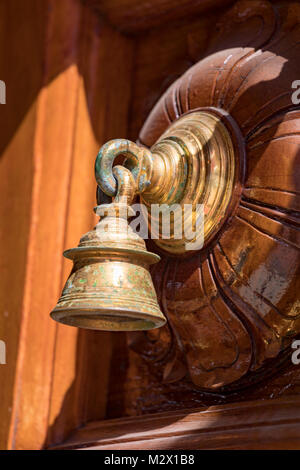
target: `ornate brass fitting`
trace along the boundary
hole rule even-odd
[[[82,237],[78,247],[65,251],[64,255],[74,261],[74,266],[58,304],[50,315],[57,321],[78,327],[107,330],[134,330],[149,329],[161,326],[166,322],[159,308],[148,266],[160,260],[159,256],[147,251],[143,239],[132,230],[128,223],[128,217],[135,215],[130,206],[135,196],[140,193],[141,201],[147,209],[149,228],[156,244],[163,250],[174,255],[185,254],[187,244],[195,243],[195,251],[207,243],[216,232],[222,222],[231,199],[235,176],[234,150],[229,131],[216,113],[201,110],[185,115],[172,124],[153,147],[149,150],[127,140],[119,139],[107,142],[99,151],[95,165],[95,173],[98,186],[98,204],[96,211],[102,218],[95,228]],[[164,238],[162,217],[153,218],[153,204],[171,206],[173,210],[168,238]],[[126,158],[122,166],[113,166],[116,158],[121,155]],[[176,221],[180,219],[183,225],[180,238],[176,230]],[[202,230],[201,244],[197,246],[198,230]],[[204,223],[198,227],[197,220],[201,219],[204,207]],[[110,197],[114,202],[107,203]]]
[[[186,246],[194,243],[196,250],[207,244],[218,229],[223,220],[231,198],[235,175],[235,165],[234,150],[230,134],[219,115],[208,111],[197,111],[183,116],[172,124],[153,147],[149,150],[138,146],[132,142],[120,139],[108,142],[100,150],[96,160],[96,179],[99,186],[105,194],[112,197],[116,195],[117,189],[116,182],[112,172],[113,160],[121,154],[127,157],[124,165],[132,172],[136,185],[136,193],[141,194],[141,202],[146,206],[149,219],[149,229],[156,244],[162,249],[172,254],[186,254]],[[163,237],[162,216],[156,221],[154,212],[150,209],[155,204],[174,208],[168,239]],[[181,238],[179,237],[174,221],[182,220]],[[197,221],[202,219],[202,212],[204,208],[203,227],[200,223],[197,228]],[[199,231],[203,231],[203,236],[199,237]],[[204,243],[197,243],[197,239]],[[192,209],[187,212],[186,208]]]

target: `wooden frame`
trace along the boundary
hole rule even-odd
[[[222,406],[213,406],[205,410],[187,410],[130,418],[126,418],[90,423],[72,434],[64,443],[56,448],[68,449],[79,448],[83,449],[104,450],[146,449],[150,450],[181,449],[232,449],[236,450],[241,449],[300,449],[300,400],[298,396],[285,399],[247,402]]]

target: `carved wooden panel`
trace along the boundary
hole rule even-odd
[[[243,136],[237,144],[245,148],[244,172],[240,176],[240,193],[238,203],[223,229],[205,251],[186,259],[163,256],[163,260],[153,271],[153,276],[162,307],[170,323],[164,329],[131,335],[131,347],[153,365],[155,361],[162,370],[164,382],[173,382],[187,377],[197,388],[213,390],[237,389],[261,378],[261,374],[271,373],[275,364],[281,361],[291,341],[300,331],[299,266],[300,174],[300,106],[292,103],[293,83],[300,75],[299,58],[300,40],[300,5],[295,3],[276,3],[241,0],[222,17],[211,40],[206,57],[192,67],[171,86],[158,102],[143,127],[139,139],[142,144],[151,147],[171,122],[185,113],[196,108],[215,107],[227,111],[237,124]]]
[[[295,303],[297,256],[297,227],[299,211],[296,174],[298,108],[290,102],[291,82],[299,78],[299,6],[297,2],[239,2],[232,10],[227,7],[235,1],[205,0],[112,0],[63,0],[28,0],[23,6],[16,0],[1,3],[2,79],[7,83],[7,104],[3,106],[0,168],[2,186],[0,210],[3,219],[1,241],[3,271],[1,289],[0,339],[7,341],[7,365],[1,365],[0,446],[20,449],[39,448],[63,442],[70,433],[78,437],[76,429],[91,421],[131,415],[130,425],[134,427],[145,420],[134,415],[175,409],[165,441],[159,429],[152,445],[170,445],[169,437],[181,431],[175,424],[185,416],[182,440],[190,439],[187,408],[198,408],[205,420],[207,405],[235,402],[234,406],[221,411],[218,427],[231,410],[247,409],[241,421],[248,419],[251,405],[242,405],[244,400],[262,401],[254,413],[259,419],[269,397],[268,416],[273,415],[273,398],[293,399],[300,391],[299,367],[286,364],[288,338],[298,329],[298,322],[288,304]],[[70,269],[61,254],[64,249],[75,245],[82,234],[95,224],[91,209],[95,203],[94,161],[98,148],[108,139],[122,137],[137,139],[139,129],[166,88],[192,66],[199,63],[171,89],[155,110],[156,116],[151,115],[139,138],[149,146],[170,122],[163,110],[164,99],[171,119],[195,106],[217,106],[228,110],[243,131],[243,143],[247,144],[247,167],[239,207],[224,231],[203,257],[196,257],[183,264],[166,257],[153,273],[162,305],[169,317],[169,328],[130,338],[132,350],[128,346],[125,334],[77,330],[53,323],[49,316]],[[281,431],[280,438],[292,439],[295,408],[291,407],[288,415],[275,413]],[[257,269],[268,259],[274,275],[262,288],[250,274],[250,263]],[[158,416],[145,419],[146,427],[151,423],[163,429],[169,421]],[[123,432],[129,422],[125,418],[121,429],[117,419],[110,439]],[[102,423],[97,428],[90,424],[81,432],[102,432],[107,426]],[[273,281],[277,298],[270,298],[268,287]],[[187,76],[199,94],[188,92]],[[191,424],[199,428],[198,411]],[[242,250],[245,234],[250,250]],[[195,329],[201,333],[202,345],[195,334]],[[250,429],[242,428],[246,441]],[[188,341],[189,334],[194,339],[192,348]],[[146,446],[143,431],[140,445]],[[217,389],[213,388],[218,383],[228,384]],[[218,437],[226,436],[222,427]]]

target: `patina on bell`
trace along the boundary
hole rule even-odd
[[[146,330],[162,326],[166,321],[164,316],[160,310],[148,266],[159,261],[159,256],[146,250],[144,240],[132,230],[127,221],[127,217],[134,214],[132,208],[126,204],[115,203],[98,206],[97,213],[101,210],[104,216],[93,230],[84,235],[81,239],[78,247],[65,251],[64,256],[74,261],[73,269],[67,281],[57,305],[51,313],[53,319],[62,323],[78,327],[99,330],[121,331],[132,330]]]

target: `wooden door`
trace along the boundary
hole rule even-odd
[[[299,107],[296,82],[299,78],[300,8],[297,2],[258,0],[172,0],[60,0],[8,0],[1,3],[1,79],[6,83],[6,104],[1,104],[1,240],[0,339],[6,343],[6,364],[0,364],[0,448],[20,449],[61,448],[149,449],[246,448],[300,448],[299,366],[291,361],[293,343],[299,334]],[[164,258],[152,274],[161,305],[169,321],[167,326],[144,335],[80,330],[57,324],[49,317],[72,265],[61,256],[64,249],[76,246],[81,235],[93,227],[96,187],[92,171],[98,148],[109,139],[124,137],[151,146],[172,121],[182,114],[199,107],[216,107],[229,112],[239,129],[238,143],[245,151],[239,198],[234,211],[209,249],[186,260]]]

